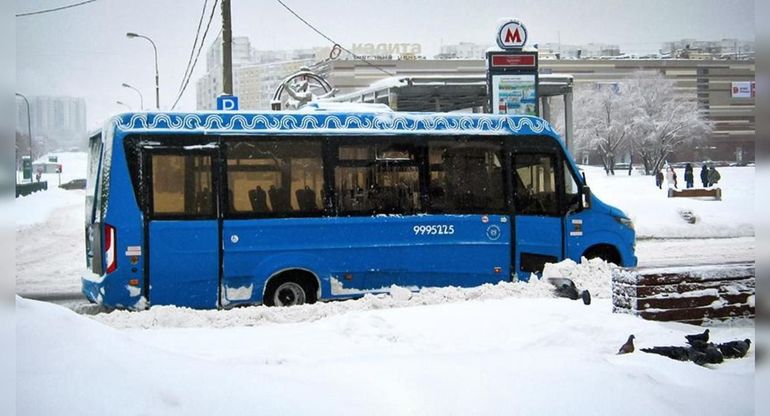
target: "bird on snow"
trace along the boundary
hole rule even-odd
[[[627,341],[622,345],[617,354],[623,354],[630,353],[634,352],[634,347],[633,340],[636,338],[633,334],[629,336]]]
[[[749,349],[751,344],[751,339],[746,339],[742,341],[738,340],[724,343],[716,345],[725,358],[741,358],[745,356]]]
[[[697,347],[693,346],[691,349],[697,352],[692,359],[692,361],[699,365],[710,364],[718,364],[723,362],[724,360],[723,354],[720,351],[713,343],[707,343],[704,345],[700,345]]]
[[[709,338],[709,329],[706,329],[703,333],[699,334],[689,335],[685,335],[686,340],[687,338],[688,343],[692,344],[695,341],[699,341],[708,342]]]
[[[657,346],[650,348],[642,348],[641,351],[648,353],[656,354],[664,356],[673,359],[681,361],[687,361],[691,359],[694,354],[690,351],[691,349],[686,347],[674,346]]]
[[[723,361],[722,355],[714,345],[710,344],[700,349],[693,347],[671,346],[658,346],[650,348],[641,348],[643,352],[661,355],[679,361],[691,361],[699,365],[710,364],[717,364]]]

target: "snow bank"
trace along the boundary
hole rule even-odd
[[[684,324],[651,322],[625,315],[612,314],[609,300],[599,300],[588,306],[566,299],[505,299],[353,312],[317,321],[252,327],[136,330],[116,330],[54,305],[17,298],[17,402],[19,414],[204,415],[253,413],[335,415],[340,413],[373,415],[520,414],[594,414],[651,415],[696,414],[701,415],[754,414],[754,347],[746,357],[708,368],[639,352],[639,348],[657,345],[683,345],[684,335],[701,329]],[[712,328],[711,336],[716,342],[755,337],[752,328]],[[616,351],[631,333],[636,335],[637,352],[618,356]]]
[[[581,166],[586,175],[587,182],[596,196],[603,201],[621,209],[634,220],[638,238],[716,238],[753,236],[755,212],[754,199],[755,188],[754,183],[755,167],[725,167],[719,168],[721,179],[718,185],[722,190],[722,201],[717,201],[710,198],[668,198],[665,183],[662,190],[656,187],[654,176],[645,176],[635,171],[630,177],[626,171],[616,171],[616,176],[607,176],[601,167]],[[696,219],[695,224],[689,224],[682,219],[678,211],[692,211]],[[677,169],[680,185],[684,186],[683,169]],[[695,169],[696,185],[699,179],[700,166]]]
[[[229,310],[199,310],[170,306],[156,306],[144,311],[132,311],[120,310],[94,315],[94,319],[117,328],[200,327],[211,327],[220,328],[238,326],[255,326],[274,323],[312,322],[323,318],[352,312],[476,301],[513,298],[549,298],[556,297],[553,286],[544,279],[534,277],[528,282],[502,282],[495,284],[487,284],[472,288],[448,287],[423,288],[414,293],[408,289],[394,285],[387,289],[386,293],[368,294],[361,298],[342,301],[324,302],[288,308],[277,308],[262,306],[241,307]],[[573,279],[579,290],[588,289],[594,298],[609,298],[611,294],[611,265],[599,259],[577,263],[570,260],[546,266],[544,277],[564,277]]]

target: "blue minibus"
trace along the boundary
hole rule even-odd
[[[174,305],[195,308],[227,308],[246,304],[296,305],[386,291],[394,284],[415,290],[424,287],[452,285],[466,287],[512,280],[527,280],[551,261],[599,257],[624,267],[636,266],[634,226],[625,214],[594,196],[554,128],[538,117],[448,113],[402,113],[379,107],[327,107],[316,105],[292,112],[123,113],[112,118],[98,134],[91,137],[86,203],[86,249],[89,271],[82,279],[82,291],[89,300],[111,308],[142,309],[152,305]]]

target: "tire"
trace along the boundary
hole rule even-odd
[[[290,276],[274,279],[269,282],[265,292],[263,303],[268,306],[291,306],[314,303],[315,299],[315,294],[311,292],[308,285],[302,279],[298,279]]]

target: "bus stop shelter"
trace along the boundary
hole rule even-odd
[[[376,103],[386,104],[395,111],[426,112],[447,112],[470,109],[473,113],[491,113],[487,93],[486,75],[469,75],[467,76],[424,76],[392,77],[377,82],[366,88],[327,99],[325,101],[341,102]],[[540,103],[540,116],[552,123],[551,101],[552,97],[562,97],[564,104],[565,143],[571,151],[573,134],[572,117],[573,76],[566,74],[539,74],[538,91]]]

